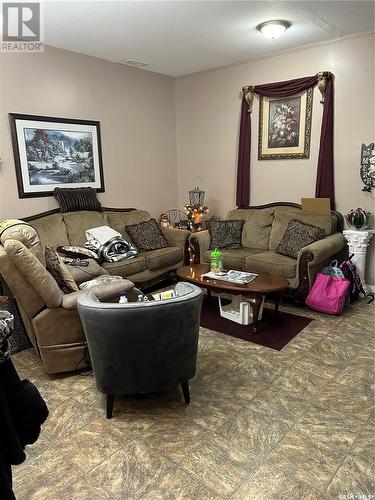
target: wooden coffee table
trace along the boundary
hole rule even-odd
[[[222,293],[228,293],[234,295],[244,295],[251,299],[250,304],[252,308],[253,316],[253,330],[256,334],[258,327],[258,319],[259,313],[263,300],[263,296],[270,294],[275,295],[276,300],[275,305],[275,314],[277,314],[279,305],[282,295],[289,284],[286,278],[276,274],[266,273],[258,273],[258,277],[246,285],[227,282],[218,280],[202,278],[202,274],[208,273],[210,266],[207,264],[195,264],[182,267],[177,270],[177,275],[181,280],[189,282],[207,290],[208,298],[211,296],[211,292]]]

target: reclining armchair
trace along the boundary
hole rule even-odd
[[[64,294],[51,274],[46,270],[44,256],[44,249],[40,242],[38,234],[34,228],[27,224],[20,223],[3,230],[0,235],[0,275],[16,298],[20,313],[31,342],[39,356],[48,374],[74,371],[87,365],[87,354],[86,341],[82,326],[77,309],[77,299],[85,291],[80,291]],[[123,279],[91,287],[93,294],[103,300],[109,300],[123,291],[131,292],[134,287],[133,282]]]
[[[202,295],[201,289],[189,283],[178,283],[175,289],[178,297],[160,301],[117,303],[101,303],[93,293],[88,292],[78,298],[78,309],[87,339],[89,352],[98,389],[107,396],[107,418],[111,418],[115,396],[154,392],[176,384],[181,384],[186,404],[190,402],[188,381],[195,375],[196,365]]]

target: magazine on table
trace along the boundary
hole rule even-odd
[[[232,282],[241,284],[245,284],[249,283],[255,279],[258,275],[258,274],[240,271],[234,270],[227,270],[229,271],[213,272],[211,271],[201,275],[202,277],[208,279],[212,279],[224,281],[228,282]]]

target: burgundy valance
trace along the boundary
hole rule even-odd
[[[292,80],[261,85],[244,87],[242,100],[238,159],[236,203],[238,207],[247,207],[250,203],[250,164],[251,142],[251,115],[254,93],[262,96],[273,97],[288,97],[318,85],[322,95],[323,113],[321,129],[320,145],[317,170],[315,197],[328,197],[331,201],[331,209],[335,206],[334,192],[333,157],[333,75],[329,72],[321,72],[316,75]]]

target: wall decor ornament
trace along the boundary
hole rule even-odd
[[[19,114],[9,114],[18,188],[20,198],[30,197],[51,196],[55,187],[91,187],[100,192],[104,192],[104,181],[102,161],[100,130],[100,122],[96,121],[49,117]]]
[[[318,74],[317,72],[318,84],[318,88],[321,93],[321,99],[319,103],[324,104],[326,85],[327,87],[327,82],[330,77],[330,73],[328,72],[319,72]]]
[[[258,154],[258,160],[302,159],[309,158],[310,154],[311,120],[313,96],[313,89],[311,88],[301,93],[290,97],[280,98],[272,98],[264,96],[260,96],[259,119]]]
[[[350,229],[354,230],[359,231],[367,229],[369,222],[370,213],[365,211],[361,208],[356,208],[358,209],[353,209],[349,211],[349,213],[345,215],[345,219]]]
[[[375,157],[374,142],[368,145],[362,144],[361,151],[361,163],[360,174],[362,181],[364,184],[362,191],[366,192],[370,192],[375,186]]]
[[[250,86],[246,86],[244,87],[243,88],[243,95],[246,102],[248,106],[248,113],[251,113],[252,111],[253,102],[254,98],[254,94],[251,87]]]

